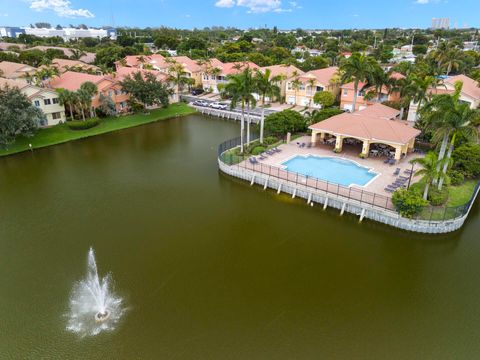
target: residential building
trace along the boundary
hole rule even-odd
[[[300,76],[305,74],[303,71],[292,65],[275,65],[271,66],[263,67],[260,70],[263,72],[268,69],[270,70],[271,74],[271,78],[278,76],[282,79],[278,85],[280,88],[280,94],[283,99],[287,98],[286,97],[286,93],[287,83],[292,77]]]
[[[299,76],[294,76],[288,79],[286,86],[286,103],[299,106],[320,108],[320,105],[315,104],[313,100],[315,93],[323,91],[329,91],[335,96],[337,96],[339,91],[339,82],[337,81],[338,67],[329,67],[322,69],[314,70],[304,73]],[[295,80],[298,80],[298,86],[295,86]]]
[[[378,103],[382,103],[386,101],[396,101],[400,100],[399,92],[391,92],[390,89],[384,86],[380,89],[380,94],[376,93],[376,89],[372,86],[366,87],[368,85],[363,82],[359,82],[358,87],[358,91],[356,101],[356,106],[355,111],[362,110],[371,105]],[[354,89],[354,82],[350,82],[340,86],[340,108],[350,111],[353,111]],[[401,73],[394,72],[390,75],[392,79],[399,79],[404,77]]]
[[[29,81],[29,77],[35,73],[38,69],[34,67],[20,63],[16,63],[5,61],[0,62],[0,76],[9,79],[24,79]]]
[[[470,78],[465,75],[457,75],[453,76],[450,76],[444,79],[443,83],[439,85],[435,88],[430,90],[430,96],[441,94],[453,94],[455,90],[455,85],[458,81],[463,83],[462,89],[459,100],[463,102],[468,103],[471,109],[476,109],[480,107],[480,87],[478,87],[478,83],[474,80]],[[408,114],[408,121],[414,122],[417,118],[418,104],[411,101]]]
[[[34,106],[39,107],[46,116],[46,121],[39,124],[42,127],[46,127],[56,125],[65,121],[65,107],[59,103],[58,95],[54,90],[35,86],[29,84],[24,80],[16,80],[0,78],[0,88],[10,87],[11,88],[18,88],[23,94],[27,96]]]
[[[449,29],[450,27],[450,19],[448,18],[432,18],[432,22],[431,29],[435,30],[440,29]]]
[[[252,62],[237,62],[223,63],[217,59],[213,58],[214,59],[210,59],[209,63],[202,66],[202,86],[205,91],[210,91],[214,93],[219,93],[219,84],[224,84],[228,83],[227,76],[237,74],[247,68],[253,69],[260,69],[260,67]]]
[[[88,72],[87,73],[98,75],[102,75],[102,72],[100,68],[96,66],[84,63],[83,61],[64,59],[60,59],[54,58],[50,66],[55,67],[59,70],[60,73],[63,73],[67,71]]]
[[[103,29],[87,28],[75,28],[71,27],[65,28],[41,28],[23,27],[24,33],[30,35],[41,37],[54,37],[56,36],[61,37],[64,41],[68,41],[77,39],[82,38],[99,38],[97,39],[109,38],[112,40],[117,40],[117,33],[116,29],[110,28]]]
[[[67,71],[49,82],[49,87],[56,89],[60,88],[72,91],[76,91],[79,90],[81,85],[86,82],[91,82],[97,85],[98,93],[92,100],[92,107],[95,108],[100,105],[100,94],[110,97],[115,104],[116,110],[119,114],[128,110],[127,101],[129,97],[122,89],[117,80],[109,76],[93,75],[77,72]]]
[[[29,49],[35,50],[34,49],[40,50],[45,52],[49,49],[58,50],[63,52],[65,56],[69,58],[73,58],[75,54],[74,51],[75,49],[78,53],[79,51],[78,49],[68,48],[53,46],[35,46]],[[94,53],[81,51],[80,53],[81,55],[79,59],[77,59],[85,63],[91,64],[95,62],[96,54]]]
[[[16,38],[21,34],[25,34],[25,30],[19,27],[0,27],[0,37],[5,37]]]

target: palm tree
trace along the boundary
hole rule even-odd
[[[307,85],[310,87],[311,91],[311,97],[309,101],[309,106],[310,108],[313,100],[313,98],[314,94],[315,96],[316,83],[316,79],[311,79],[307,81]]]
[[[461,136],[473,142],[474,141],[478,140],[478,129],[471,123],[477,115],[475,110],[470,109],[469,104],[463,103],[457,101],[445,116],[447,119],[450,129],[451,138],[448,150],[438,184],[438,189],[441,190],[445,179],[449,164],[451,163],[451,158],[455,145],[457,137]]]
[[[90,82],[86,82],[81,85],[79,90],[77,92],[82,112],[82,116],[83,120],[85,120],[85,116],[84,109],[89,109],[91,118],[94,114],[92,108],[92,98],[98,93],[98,89],[96,85],[94,83]]]
[[[446,53],[446,57],[444,59],[444,66],[446,71],[446,75],[448,76],[452,70],[458,70],[458,68],[462,65],[462,61],[460,59],[462,56],[462,51],[456,48],[453,48]]]
[[[296,107],[297,103],[297,93],[300,88],[302,84],[302,83],[299,78],[295,78],[291,83],[291,86],[295,93],[295,100],[294,104]]]
[[[417,111],[415,115],[415,121],[417,120],[418,114],[424,102],[427,102],[430,89],[435,88],[438,82],[438,79],[432,76],[427,76],[423,77],[419,76],[413,76],[411,87],[412,100],[417,104]]]
[[[392,80],[390,92],[398,92],[400,99],[401,106],[400,110],[400,114],[399,118],[403,120],[405,109],[409,105],[414,92],[413,80],[413,76],[409,74],[403,78],[395,80]]]
[[[168,81],[175,85],[176,89],[176,93],[178,97],[180,93],[183,89],[183,86],[189,83],[189,77],[188,77],[183,65],[179,63],[175,62],[171,62],[171,63],[167,70],[168,72]]]
[[[241,153],[243,153],[244,149],[245,116],[245,105],[254,104],[256,101],[252,94],[253,90],[254,90],[252,72],[250,68],[246,68],[243,72],[236,74],[228,76],[228,82],[225,87],[226,93],[230,95],[232,99],[231,102],[231,109],[237,106],[239,102],[241,105]],[[247,134],[247,144],[249,141],[249,134]]]
[[[422,167],[414,173],[417,176],[422,176],[425,182],[425,186],[423,195],[423,199],[427,201],[430,186],[433,180],[437,178],[438,174],[438,166],[439,162],[437,154],[434,152],[428,152],[424,158],[417,158],[410,161],[410,163],[414,164],[418,164]]]
[[[70,58],[74,60],[79,60],[84,56],[87,54],[83,51],[79,49],[71,49],[72,56],[71,54]]]
[[[71,120],[75,119],[74,118],[73,116],[74,98],[74,93],[71,91],[64,89],[57,89],[57,92],[59,96],[59,103],[64,106],[67,106],[69,110]]]
[[[344,61],[340,67],[340,69],[342,72],[342,82],[345,83],[353,81],[354,83],[354,94],[353,101],[352,112],[355,112],[358,93],[359,83],[362,82],[367,82],[368,80],[372,80],[372,75],[378,65],[374,58],[358,53],[353,53],[349,58]]]
[[[264,124],[265,102],[267,96],[271,99],[275,97],[279,98],[281,90],[278,84],[283,78],[279,75],[271,77],[271,70],[267,68],[264,73],[256,69],[254,79],[256,92],[260,95],[262,106],[262,111],[260,129],[260,143],[263,143],[264,131]]]

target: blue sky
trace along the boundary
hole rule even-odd
[[[41,21],[64,25],[84,23],[93,26],[109,25],[124,26],[155,27],[160,25],[182,28],[188,28],[218,25],[244,28],[269,26],[277,26],[282,29],[300,28],[340,28],[429,27],[432,17],[450,17],[452,27],[456,22],[460,28],[466,25],[480,27],[480,0],[345,0],[341,1],[321,0],[0,0],[0,25],[25,25]]]

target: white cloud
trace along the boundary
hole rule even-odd
[[[73,18],[78,17],[93,18],[95,15],[87,9],[76,9],[72,8],[72,3],[68,0],[27,0],[30,4],[30,9],[37,11],[41,11],[50,10],[55,12],[58,16],[62,17],[66,17]]]
[[[247,8],[249,13],[260,13],[275,12],[279,13],[286,12],[290,12],[294,9],[300,9],[296,1],[289,1],[290,7],[288,8],[282,8],[282,0],[217,0],[215,6],[224,8],[239,7],[243,7]]]
[[[414,4],[423,4],[421,5],[427,4],[438,3],[442,0],[415,0]]]
[[[233,0],[218,0],[215,5],[215,6],[225,8],[229,8],[235,6],[235,1]]]

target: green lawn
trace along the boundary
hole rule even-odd
[[[119,117],[115,117],[103,119],[99,125],[93,128],[85,130],[70,130],[66,124],[59,125],[45,129],[40,129],[34,137],[28,138],[19,138],[6,150],[0,150],[0,156],[9,155],[29,150],[29,144],[32,144],[33,149],[49,146],[79,139],[137,126],[174,117],[195,113],[195,110],[183,103],[171,104],[168,108],[152,110],[149,114],[138,114]]]
[[[478,182],[477,180],[469,180],[458,186],[449,186],[449,199],[446,205],[452,207],[463,205],[470,201],[476,186]]]

